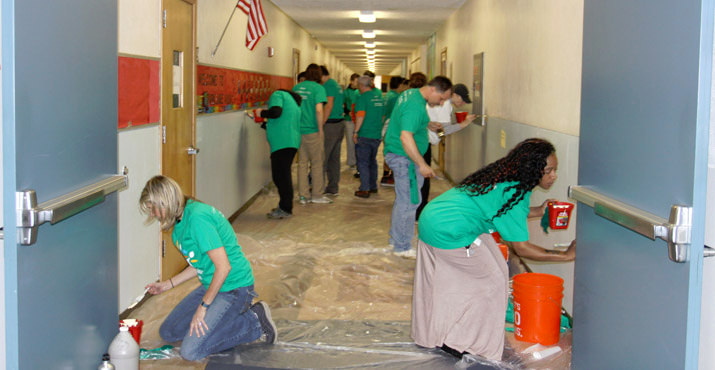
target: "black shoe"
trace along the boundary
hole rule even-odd
[[[353,175],[354,178],[358,178],[358,179],[360,178],[360,174],[361,173],[357,172]]]
[[[369,192],[370,193],[374,194],[378,193],[378,189],[370,189]]]
[[[250,307],[250,308],[257,316],[263,332],[265,336],[266,343],[270,344],[274,344],[277,340],[277,329],[274,322],[272,320],[270,310],[267,304],[262,301],[260,301],[255,304]]]
[[[359,190],[355,192],[355,196],[363,198],[367,198],[370,196],[370,192],[369,191],[365,191]]]

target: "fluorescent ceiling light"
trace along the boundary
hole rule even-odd
[[[368,39],[370,39],[375,38],[375,34],[373,30],[364,30],[362,34],[362,37]]]
[[[359,22],[366,23],[373,23],[376,21],[376,17],[372,11],[361,11],[361,12],[359,16]]]
[[[375,42],[373,41],[366,41],[365,44],[365,48],[375,48]]]
[[[371,55],[375,54],[377,52],[373,49],[367,49],[365,50],[366,54]]]

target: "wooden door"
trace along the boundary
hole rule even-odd
[[[195,195],[195,103],[195,90],[194,86],[195,76],[195,0],[163,0],[162,72],[162,173],[176,180],[186,195]],[[170,232],[164,232],[162,238],[162,279],[167,279],[185,268],[187,264],[178,250],[172,245]]]

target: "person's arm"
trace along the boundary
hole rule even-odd
[[[575,252],[576,240],[574,240],[566,251],[551,250],[540,247],[527,241],[517,242],[512,242],[504,241],[513,248],[514,252],[521,257],[538,261],[561,262],[571,261],[575,259]]]
[[[526,217],[531,218],[542,217],[544,214],[549,203],[553,203],[559,201],[555,199],[546,199],[542,204],[542,205],[535,207],[530,207],[528,216]]]
[[[354,131],[353,136],[353,140],[356,145],[358,142],[358,133],[364,121],[365,116],[366,112],[364,111],[360,111],[356,112],[356,119]]]
[[[146,288],[150,294],[156,295],[173,288],[194,277],[197,276],[197,272],[195,268],[191,266],[188,266],[182,271],[176,275],[164,281],[147,284]]]
[[[206,305],[211,305],[219,292],[231,270],[231,266],[224,247],[220,247],[208,251],[207,253],[215,267],[211,282],[202,300]],[[205,335],[207,329],[209,329],[204,320],[208,308],[204,307],[203,305],[199,305],[192,319],[190,326],[190,337],[195,332],[198,337]]]
[[[434,177],[435,174],[431,167],[426,163],[423,157],[419,152],[412,132],[403,130],[400,135],[400,139],[403,146],[404,151],[408,156],[415,164],[418,168],[419,172],[423,177],[427,178]]]
[[[325,113],[323,119],[323,123],[327,122],[327,120],[329,117],[332,111],[332,109],[334,105],[334,97],[332,96],[328,96],[327,98],[327,102],[325,105],[324,111]]]
[[[318,103],[317,105],[316,103],[316,120],[318,127],[318,131],[320,136],[323,137],[323,130],[325,122],[323,119],[323,113],[324,113],[323,109],[323,105],[322,103]]]

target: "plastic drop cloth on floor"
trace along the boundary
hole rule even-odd
[[[317,368],[446,369],[450,368],[545,369],[569,369],[571,332],[563,333],[559,345],[564,350],[545,359],[537,360],[530,354],[519,353],[533,344],[515,341],[512,333],[506,333],[504,360],[497,364],[467,356],[461,361],[439,350],[422,348],[415,345],[410,338],[410,323],[413,275],[415,260],[392,255],[388,247],[388,234],[394,189],[381,187],[378,194],[367,199],[357,198],[353,194],[360,184],[353,176],[354,170],[343,167],[340,194],[332,204],[295,204],[293,217],[283,220],[269,220],[265,215],[279,203],[275,189],[265,191],[233,224],[240,244],[253,267],[259,299],[268,302],[278,329],[278,343],[271,346],[259,342],[242,345],[223,353],[215,354],[200,362],[183,361],[178,354],[179,343],[166,343],[159,338],[158,329],[162,321],[179,301],[199,284],[195,279],[165,293],[148,299],[129,316],[144,321],[141,348],[152,349],[168,344],[175,345],[173,358],[158,360],[141,360],[141,369]],[[433,198],[450,188],[448,181],[432,179],[432,193]]]

